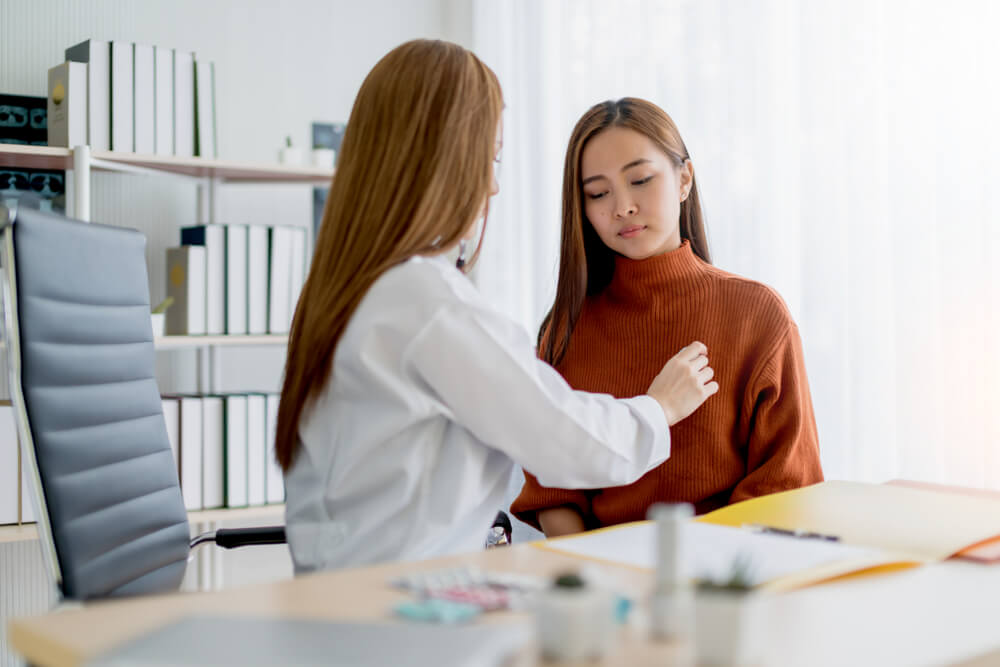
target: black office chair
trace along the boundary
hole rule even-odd
[[[3,311],[10,390],[20,440],[34,489],[39,533],[47,565],[64,599],[85,600],[177,590],[183,577],[191,547],[210,540],[224,547],[285,543],[284,527],[220,530],[192,539],[162,412],[161,400],[154,374],[154,350],[150,315],[144,235],[134,230],[79,222],[52,214],[0,206]]]

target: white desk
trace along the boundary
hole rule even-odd
[[[767,664],[783,666],[906,665],[1000,665],[1000,568],[961,562],[950,562],[898,573],[828,584],[774,597],[768,615],[771,620]],[[8,630],[12,646],[35,665],[77,666],[138,635],[190,614],[260,615],[321,619],[361,619],[388,618],[390,606],[408,596],[386,586],[386,580],[403,572],[467,563],[488,569],[547,574],[579,567],[581,560],[526,545],[410,564],[394,564],[325,573],[294,580],[217,593],[177,594],[95,604],[84,608],[11,621]],[[668,664],[671,648],[649,641],[634,631],[625,631],[618,651],[603,664],[622,665]],[[623,567],[607,566],[608,574],[635,591],[649,590],[651,574]],[[491,620],[500,622],[511,614],[495,614]]]

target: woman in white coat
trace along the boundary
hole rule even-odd
[[[475,261],[479,247],[467,261],[464,252],[497,187],[492,167],[499,151],[502,94],[494,73],[469,51],[451,43],[419,40],[398,47],[381,60],[363,82],[349,120],[311,266],[292,324],[277,425],[276,455],[285,472],[287,536],[297,572],[401,559],[416,559],[480,548],[517,463],[534,472],[542,483],[565,489],[628,485],[669,457],[669,426],[684,418],[717,390],[703,345],[694,341],[669,361],[644,395],[623,400],[575,391],[548,365],[538,360],[529,334],[492,308],[460,270]],[[462,250],[458,266],[445,255],[458,247]]]

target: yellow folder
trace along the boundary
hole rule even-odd
[[[749,525],[835,537],[845,544],[878,548],[925,562],[945,559],[972,545],[1000,535],[1000,499],[975,495],[966,495],[898,485],[837,481],[827,481],[815,485],[740,502],[699,517],[699,521],[737,527]]]

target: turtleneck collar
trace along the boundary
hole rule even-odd
[[[695,255],[688,240],[683,240],[681,246],[675,250],[641,260],[635,260],[622,256],[616,256],[614,274],[612,281],[607,290],[608,296],[630,300],[631,297],[643,295],[650,290],[660,291],[667,287],[675,289],[694,288],[705,274],[706,264]]]

